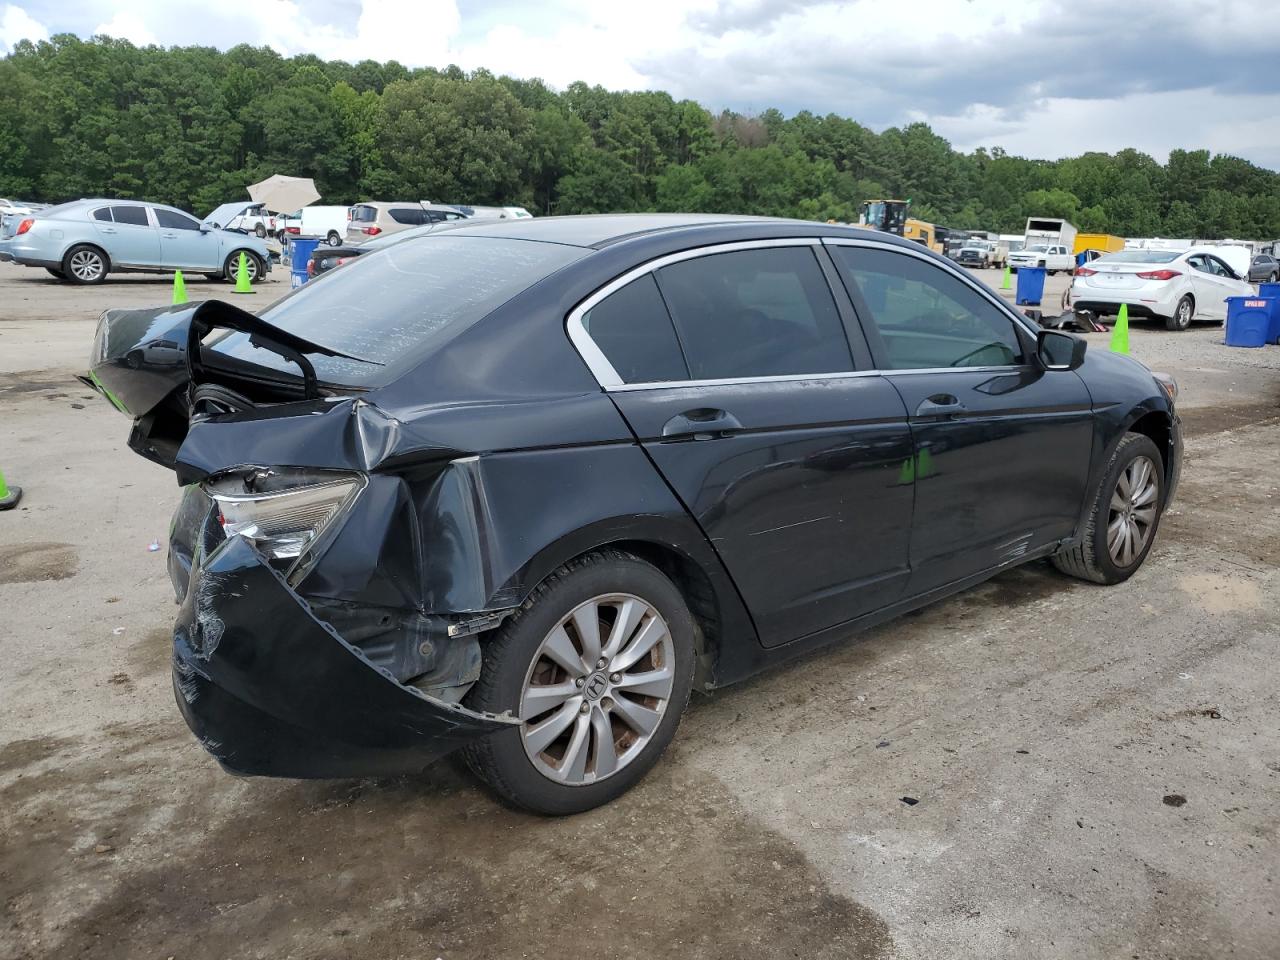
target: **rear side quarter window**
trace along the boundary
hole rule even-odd
[[[584,329],[625,384],[686,380],[689,375],[672,323],[653,276],[645,274],[606,297],[583,314],[581,322]]]

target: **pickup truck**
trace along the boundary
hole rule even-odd
[[[1069,247],[1062,245],[1051,245],[1035,244],[1008,255],[1008,265],[1015,270],[1021,267],[1043,267],[1051,275],[1061,271],[1071,272],[1075,266],[1074,256]]]

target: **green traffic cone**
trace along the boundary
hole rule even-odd
[[[177,305],[187,303],[188,299],[185,287],[185,282],[181,270],[175,272],[173,289],[172,304]]]
[[[1113,329],[1110,344],[1110,351],[1125,354],[1130,354],[1129,343],[1128,312],[1127,304],[1122,304]]]
[[[234,293],[239,294],[253,294],[257,292],[252,289],[248,274],[247,259],[245,252],[241,250],[238,265]]]
[[[1000,289],[1005,290],[1011,289],[1011,274],[1010,267],[1006,264],[1003,271],[1003,277]]]
[[[0,511],[11,509],[16,506],[21,497],[22,491],[18,486],[10,487],[7,485],[2,472],[0,472]]]

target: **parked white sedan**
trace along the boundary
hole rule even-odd
[[[1199,248],[1181,251],[1131,249],[1108,254],[1076,269],[1071,291],[1071,304],[1076,311],[1088,311],[1101,316],[1115,316],[1123,303],[1128,305],[1130,317],[1152,317],[1162,319],[1168,330],[1186,330],[1193,320],[1222,321],[1226,315],[1226,297],[1251,295],[1254,289],[1215,253]]]

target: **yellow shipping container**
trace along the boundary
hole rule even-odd
[[[1080,233],[1076,235],[1073,253],[1078,254],[1091,249],[1109,253],[1124,250],[1125,242],[1123,238],[1112,235],[1092,233]]]

